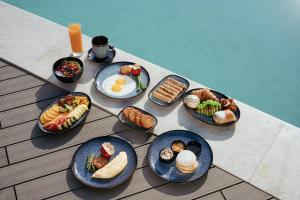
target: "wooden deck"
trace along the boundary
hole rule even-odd
[[[146,161],[146,153],[149,145],[155,136],[131,130],[118,122],[117,118],[101,109],[93,106],[86,122],[69,133],[59,136],[46,136],[36,127],[36,120],[41,111],[58,96],[68,93],[67,92],[33,76],[6,62],[0,60],[0,188],[0,199],[23,199],[27,200],[40,199],[134,199],[152,200],[169,199],[230,200],[266,200],[275,198],[215,166],[211,167],[206,177],[198,181],[186,184],[180,184],[168,183],[155,175],[149,168]],[[97,190],[86,187],[76,181],[70,169],[71,160],[74,152],[82,143],[92,138],[105,135],[113,135],[129,141],[134,147],[138,156],[138,163],[137,168],[131,180],[114,189],[108,190]]]

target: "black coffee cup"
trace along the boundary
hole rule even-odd
[[[114,46],[108,43],[108,38],[104,36],[95,36],[92,40],[92,48],[94,53],[96,57],[101,59],[107,57],[108,53],[113,47]]]

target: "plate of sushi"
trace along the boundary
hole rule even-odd
[[[185,92],[188,88],[190,84],[189,84],[188,80],[184,79],[184,78],[177,75],[168,75],[159,82],[150,92],[148,96],[151,101],[156,104],[162,106],[167,106],[171,105],[177,101]]]
[[[223,94],[219,92],[206,88],[199,88],[193,89],[185,93],[183,101],[185,106],[190,113],[195,117],[200,120],[209,124],[220,126],[228,126],[234,124],[239,120],[240,116],[240,111],[234,99],[230,98]]]
[[[141,94],[146,90],[149,85],[150,81],[150,77],[148,71],[142,66],[136,63],[128,62],[117,62],[108,64],[99,70],[96,76],[95,81],[96,87],[99,92],[104,95],[116,99],[126,99],[131,98],[137,96]]]
[[[41,113],[38,120],[38,126],[44,133],[51,134],[60,134],[69,131],[77,126],[86,119],[91,107],[91,101],[89,96],[83,93],[79,92],[73,92],[69,94],[60,97],[51,104],[43,111]]]
[[[202,177],[206,174],[210,167],[212,163],[213,157],[212,151],[209,145],[202,137],[195,133],[189,131],[183,130],[171,130],[160,135],[152,142],[148,150],[148,163],[150,167],[157,175],[166,180],[170,182],[179,182],[184,183],[193,181],[198,179]]]
[[[120,122],[130,127],[139,131],[146,132],[152,129],[156,126],[157,122],[157,118],[151,114],[139,108],[132,106],[128,106],[124,108],[123,108],[118,115],[118,118]]]
[[[117,137],[109,136],[102,136],[90,140],[81,145],[74,154],[72,161],[72,171],[77,180],[83,184],[93,188],[106,189],[115,187],[121,184],[130,178],[134,172],[136,168],[137,164],[137,157],[136,153],[134,149],[129,143],[122,139]]]

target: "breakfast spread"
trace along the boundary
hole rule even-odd
[[[121,151],[119,154],[112,159],[111,158],[115,153],[115,148],[112,144],[108,142],[105,142],[101,144],[99,152],[101,152],[99,156],[94,155],[96,154],[91,154],[86,158],[86,162],[85,167],[87,171],[93,173],[92,178],[104,179],[108,179],[112,178],[116,176],[122,172],[126,166],[128,161],[126,152]]]
[[[89,107],[88,107],[90,103],[87,97],[83,96],[74,96],[70,94],[58,100],[58,102],[54,104],[48,109],[42,113],[39,119],[42,126],[46,129],[53,131],[60,131],[64,129],[68,128],[83,116],[89,109]]]
[[[122,113],[125,118],[129,121],[140,127],[147,129],[149,129],[153,127],[154,125],[154,120],[152,116],[145,114],[144,114],[140,111],[137,109],[133,107],[127,107],[123,109]]]
[[[198,162],[196,156],[201,150],[201,146],[199,142],[195,141],[189,141],[186,145],[183,141],[179,140],[175,140],[172,142],[170,147],[166,147],[160,150],[159,155],[159,159],[164,162],[170,162],[174,160],[176,158],[175,166],[181,173],[188,174],[193,173],[198,167]]]
[[[169,103],[170,103],[176,99],[188,86],[185,84],[173,78],[168,77],[162,81],[162,83],[153,90],[152,95],[156,98],[164,102]]]
[[[65,60],[59,65],[55,71],[55,73],[59,76],[63,77],[72,78],[77,75],[81,73],[82,69],[79,63],[75,61],[71,61]]]
[[[237,119],[234,113],[238,108],[233,99],[229,98],[220,98],[220,99],[211,91],[207,88],[203,88],[205,89],[200,89],[194,90],[188,95],[184,98],[184,103],[187,107],[196,111],[196,112],[201,114],[205,116],[212,117],[214,123],[222,125],[222,124],[226,124],[228,123],[237,121]]]

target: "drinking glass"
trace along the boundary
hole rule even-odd
[[[82,55],[83,51],[82,38],[81,27],[80,23],[70,23],[68,27],[69,31],[70,43],[71,43],[72,53],[74,57],[80,57]]]

